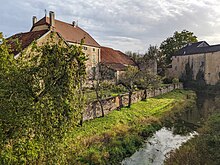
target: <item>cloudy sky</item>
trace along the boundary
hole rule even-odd
[[[197,36],[199,40],[205,40],[212,44],[220,44],[220,0],[136,0],[54,0],[0,0],[0,31],[2,31],[6,37],[16,33],[29,31],[32,25],[32,16],[36,15],[38,19],[42,18],[45,14],[44,10],[50,11],[50,10],[54,11],[57,19],[67,22],[78,21],[79,26],[91,34],[100,45],[107,46],[124,51],[130,50],[137,52],[145,52],[149,45],[159,45],[165,39],[170,36],[176,31],[181,31],[185,29],[193,32]]]

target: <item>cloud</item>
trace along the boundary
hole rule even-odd
[[[2,13],[0,16],[1,23],[0,27],[0,31],[2,31],[8,36],[21,31],[28,31],[31,26],[31,19],[33,15],[37,15],[38,19],[44,16],[44,9],[56,11],[56,18],[67,22],[71,22],[74,20],[78,20],[80,26],[92,35],[101,45],[108,46],[124,51],[128,50],[144,52],[147,48],[149,44],[155,44],[159,45],[163,40],[170,36],[176,31],[180,31],[184,29],[195,32],[193,33],[198,36],[200,40],[206,40],[212,44],[215,43],[220,43],[220,34],[219,30],[220,24],[220,10],[219,12],[220,2],[217,0],[159,0],[155,1],[147,0],[108,0],[104,1],[100,0],[55,0],[46,0],[48,1],[40,0],[36,1],[26,0],[1,2],[3,0],[0,0],[1,3],[0,9]]]

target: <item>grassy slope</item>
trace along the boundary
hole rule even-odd
[[[190,91],[177,90],[175,91],[155,98],[151,98],[146,101],[143,101],[133,104],[130,109],[126,108],[123,108],[119,111],[114,111],[108,115],[103,118],[98,118],[94,120],[85,122],[83,126],[74,130],[66,145],[68,146],[66,150],[66,154],[70,164],[117,164],[125,157],[129,156],[137,150],[142,144],[144,140],[161,127],[160,121],[163,116],[169,111],[175,108],[180,110],[193,103],[192,99],[187,99],[187,97],[194,98],[194,93]]]

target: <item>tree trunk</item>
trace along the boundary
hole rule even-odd
[[[99,99],[98,101],[100,105],[102,114],[102,117],[104,117],[104,110],[103,105],[101,100]]]
[[[131,101],[132,91],[129,91],[128,106],[126,107],[130,108],[131,104]]]
[[[143,100],[146,101],[147,95],[147,90],[145,88],[144,92],[144,96]]]
[[[97,98],[97,100],[99,103],[100,104],[101,112],[102,112],[102,117],[104,117],[104,109],[103,108],[102,100],[100,99],[100,97],[99,97],[99,84],[97,84],[96,88],[95,88],[96,98]],[[97,82],[98,83],[98,82]]]

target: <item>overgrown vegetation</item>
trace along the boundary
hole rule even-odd
[[[151,98],[146,101],[142,101],[138,103],[132,104],[130,108],[123,108],[119,111],[114,111],[102,118],[98,118],[84,123],[83,126],[74,130],[67,143],[68,148],[64,151],[70,164],[117,164],[124,158],[134,153],[142,144],[144,140],[151,135],[162,126],[161,121],[169,117],[174,113],[182,110],[187,107],[190,108],[192,104],[195,104],[195,94],[190,91],[177,90],[175,91],[155,98]]]
[[[31,52],[21,52],[19,57],[15,59],[13,54],[10,53],[10,49],[5,40],[1,38],[3,42],[0,46],[0,133],[0,164],[62,164],[65,159],[64,150],[66,135],[81,122],[82,116],[84,98],[81,89],[81,85],[85,76],[85,58],[80,47],[69,47],[63,43],[53,44],[53,33],[48,42],[43,47],[38,47],[34,43]]]
[[[219,113],[211,116],[205,124],[199,131],[199,136],[196,137],[190,140],[179,149],[175,151],[170,154],[170,158],[167,159],[165,163],[167,165],[186,165],[184,164],[191,165],[202,165],[200,164],[219,165],[220,163],[220,147],[219,149],[220,143],[220,126],[219,128],[220,122],[220,115]]]

